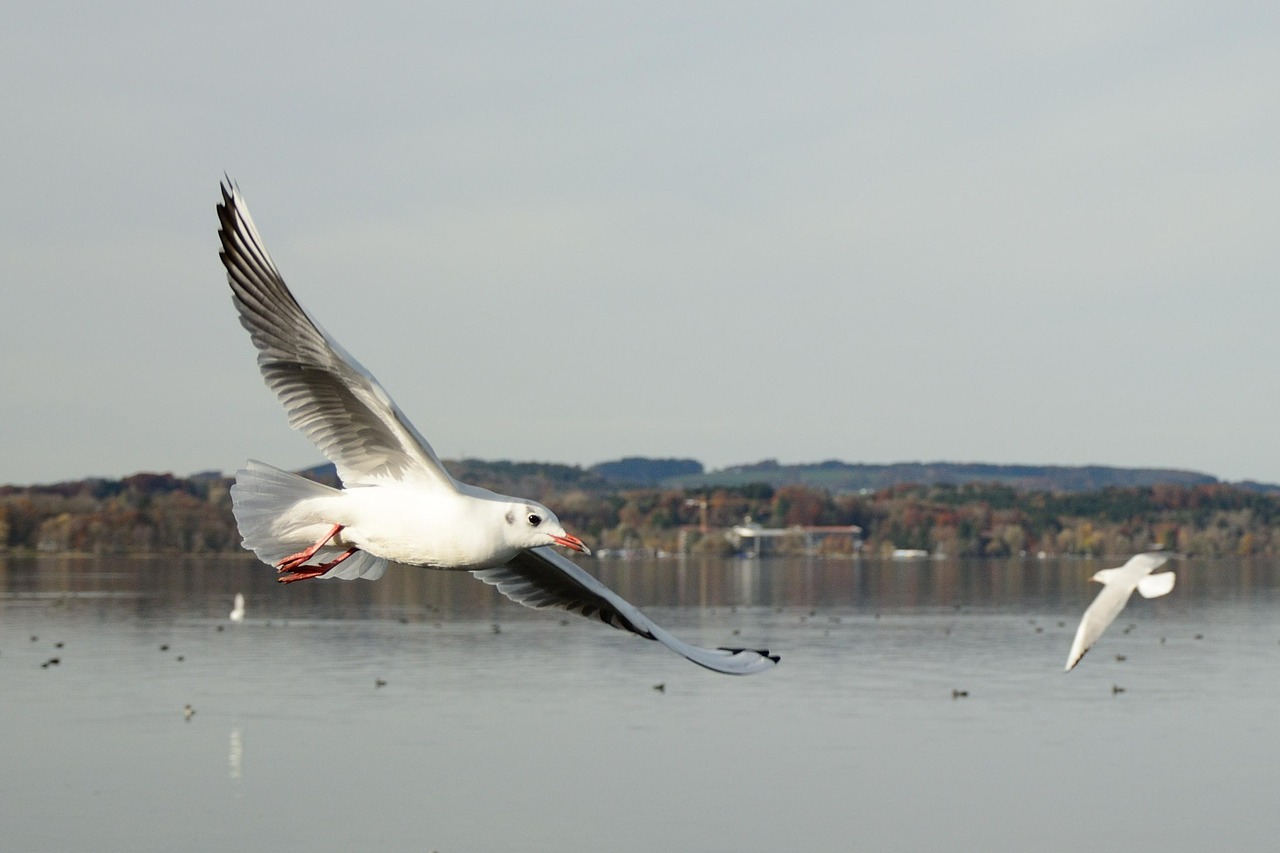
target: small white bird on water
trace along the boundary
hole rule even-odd
[[[582,540],[565,532],[555,514],[537,502],[497,494],[453,479],[430,446],[376,380],[308,315],[290,292],[266,250],[237,187],[224,185],[218,211],[223,261],[241,322],[259,351],[258,364],[266,382],[286,409],[290,425],[306,434],[335,465],[344,488],[337,490],[253,460],[238,472],[230,496],[244,546],[278,570],[282,584],[316,578],[379,579],[389,560],[428,568],[469,571],[516,602],[534,608],[558,608],[579,613],[661,643],[699,665],[727,674],[751,674],[772,668],[780,659],[766,650],[696,647],[677,639],[549,545],[590,553]]]
[[[1170,559],[1171,554],[1148,552],[1132,556],[1123,566],[1099,571],[1090,579],[1102,584],[1103,588],[1084,613],[1066,662],[1065,671],[1070,671],[1098,639],[1124,608],[1135,588],[1145,599],[1167,595],[1174,587],[1176,573],[1172,571],[1150,574]]]
[[[238,623],[243,621],[245,617],[245,599],[243,594],[239,592],[235,594],[233,608],[229,615],[230,620]]]

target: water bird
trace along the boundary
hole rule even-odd
[[[194,708],[189,703],[184,706],[183,712],[185,721],[189,722],[196,712]]]
[[[1112,694],[1117,695],[1125,692],[1125,688],[1117,685],[1113,684],[1112,689]]]
[[[969,692],[966,690],[956,689],[952,689],[952,696],[953,700],[960,698],[965,698],[969,696]]]
[[[229,619],[234,622],[238,623],[243,621],[245,617],[245,599],[243,593],[237,592],[234,598],[233,608],[229,614]]]
[[[375,688],[379,688],[383,687],[387,685],[387,681],[379,677],[375,679]]]
[[[1167,594],[1174,588],[1175,572],[1151,573],[1169,560],[1170,554],[1150,552],[1134,555],[1122,567],[1100,570],[1090,580],[1103,584],[1103,588],[1085,611],[1070,650],[1064,671],[1070,671],[1098,639],[1124,608],[1133,591],[1137,589],[1143,597],[1152,598]]]
[[[251,459],[238,473],[230,495],[244,546],[277,570],[281,583],[325,577],[377,579],[390,561],[429,568],[467,571],[518,603],[537,609],[557,608],[581,614],[660,643],[697,664],[722,673],[744,675],[771,669],[780,659],[766,650],[697,647],[678,639],[551,546],[590,553],[584,541],[566,532],[553,511],[534,501],[501,495],[453,479],[434,451],[375,378],[318,325],[294,297],[266,249],[238,188],[226,181],[217,208],[223,262],[240,320],[257,348],[260,371],[287,411],[290,425],[306,434],[335,465],[343,487],[337,490]],[[537,375],[537,362],[531,359],[520,366],[554,392],[554,382]]]

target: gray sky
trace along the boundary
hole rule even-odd
[[[1184,467],[1228,478],[1280,481],[1280,363],[1274,338],[1280,310],[1280,7],[1273,3],[751,3],[331,4],[73,4],[11,2],[0,30],[0,147],[6,161],[0,232],[4,434],[0,482],[24,483],[148,471],[232,470],[250,456],[289,468],[319,461],[261,383],[217,258],[215,203],[223,170],[237,180],[273,255],[302,303],[384,383],[440,454],[588,464],[627,455],[692,456],[713,467],[777,456],[783,462],[936,460]]]

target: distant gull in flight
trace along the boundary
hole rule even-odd
[[[1086,610],[1076,633],[1064,671],[1070,671],[1098,639],[1124,608],[1135,588],[1145,599],[1167,595],[1174,587],[1175,573],[1171,571],[1151,574],[1172,556],[1166,553],[1143,553],[1131,557],[1123,566],[1099,571],[1090,579],[1103,584],[1103,588]]]
[[[673,636],[584,570],[549,546],[555,545],[590,554],[585,543],[565,531],[554,513],[538,502],[506,496],[454,480],[433,450],[374,377],[317,324],[292,295],[265,247],[237,187],[229,182],[221,187],[222,202],[217,206],[223,261],[241,322],[259,351],[257,362],[266,382],[284,406],[291,426],[305,434],[335,465],[344,488],[337,490],[251,459],[238,473],[230,493],[243,545],[278,570],[282,584],[316,578],[379,579],[389,560],[427,568],[469,571],[516,602],[535,609],[556,608],[576,612],[661,643],[699,665],[722,673],[744,675],[771,669],[780,659],[766,650],[695,647]]]

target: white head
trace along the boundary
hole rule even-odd
[[[529,501],[513,501],[508,505],[504,518],[507,541],[521,548],[531,548],[549,545],[558,545],[587,554],[591,553],[589,548],[577,537],[567,533],[554,513],[543,505]]]

